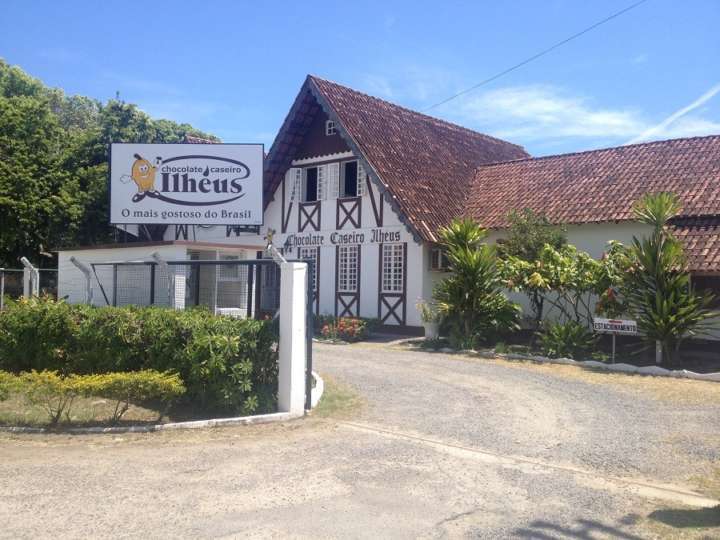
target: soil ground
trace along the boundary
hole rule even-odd
[[[91,436],[47,435],[0,435],[0,538],[119,537],[446,538],[707,538],[720,537],[720,384],[593,372],[575,368],[414,351],[385,343],[314,346],[316,367],[329,383],[326,399],[310,418],[286,424],[143,434]]]

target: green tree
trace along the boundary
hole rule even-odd
[[[19,68],[0,59],[0,265],[13,267],[18,265],[18,257],[25,255],[42,264],[53,265],[52,260],[38,256],[49,249],[74,244],[91,244],[110,240],[114,232],[108,223],[108,201],[107,184],[108,150],[110,142],[148,142],[167,143],[183,141],[187,134],[211,140],[217,139],[186,124],[154,119],[133,105],[115,99],[105,103],[83,96],[66,96],[62,90],[48,87]]]
[[[528,263],[527,267],[533,267],[540,257],[546,244],[556,250],[563,248],[567,243],[566,230],[563,226],[552,224],[544,214],[534,212],[532,209],[526,208],[520,211],[513,211],[508,216],[509,225],[507,237],[498,244],[498,250],[501,258],[513,257],[518,260]],[[526,287],[519,290],[527,295],[533,315],[534,328],[539,328],[543,315],[545,304],[545,294],[543,289],[539,287]]]
[[[463,348],[473,347],[479,342],[506,331],[516,329],[519,312],[519,307],[508,300],[502,291],[502,282],[496,267],[496,256],[494,248],[482,242],[486,236],[486,231],[471,219],[455,220],[448,226],[439,231],[441,242],[447,251],[451,275],[436,286],[434,297],[438,307],[450,329],[450,337],[453,345]]]
[[[665,362],[670,365],[679,360],[679,351],[682,341],[707,331],[709,319],[717,315],[710,307],[714,298],[708,293],[698,293],[691,284],[690,276],[686,270],[686,260],[681,243],[672,234],[667,225],[668,221],[679,212],[681,206],[678,197],[671,193],[647,194],[637,202],[634,209],[636,219],[652,228],[650,235],[643,238],[633,237],[632,243],[625,251],[625,279],[622,289],[631,313],[637,320],[641,334],[651,347],[657,342],[661,347],[661,354]]]

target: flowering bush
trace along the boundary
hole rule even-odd
[[[372,325],[370,319],[347,317],[320,316],[317,321],[316,326],[316,332],[325,339],[332,340],[339,340],[351,342],[360,341],[368,337]]]

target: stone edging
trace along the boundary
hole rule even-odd
[[[40,434],[52,433],[57,434],[111,434],[134,433],[144,433],[184,429],[197,429],[229,426],[250,425],[289,421],[304,416],[300,414],[292,414],[288,412],[278,412],[269,414],[224,418],[146,425],[95,427],[82,427],[53,430],[47,428],[14,426],[0,426],[0,432],[11,433]],[[324,380],[313,370],[312,375],[316,382],[315,386],[312,390],[311,400],[312,408],[316,407],[324,392]]]
[[[610,364],[593,360],[579,361],[568,358],[552,358],[541,356],[526,355],[514,353],[497,353],[493,351],[458,350],[447,348],[442,348],[433,352],[478,355],[485,358],[500,358],[510,360],[520,360],[554,364],[572,365],[582,367],[623,373],[688,379],[715,382],[720,382],[720,372],[702,374],[686,370],[670,370],[657,366],[648,366],[640,367],[625,363],[618,363]]]
[[[580,367],[591,368],[615,372],[663,377],[682,378],[713,382],[720,382],[720,372],[702,374],[683,369],[679,370],[670,370],[654,365],[640,367],[625,363],[618,363],[610,364],[593,360],[579,361],[568,358],[552,358],[541,356],[528,355],[513,353],[497,353],[491,350],[458,350],[446,347],[438,349],[417,349],[425,352],[436,353],[455,354],[478,355],[485,358],[500,358],[508,360],[519,360],[553,364],[574,365]],[[399,345],[408,344],[417,341],[417,337],[409,339],[402,339],[391,342],[390,345]]]

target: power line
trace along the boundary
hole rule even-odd
[[[612,14],[588,27],[558,42],[536,54],[484,80],[473,86],[459,92],[441,101],[434,104],[423,110],[423,112],[427,111],[446,103],[493,81],[535,60],[543,56],[565,44],[618,17],[646,2],[648,0],[640,0],[625,8]]]

